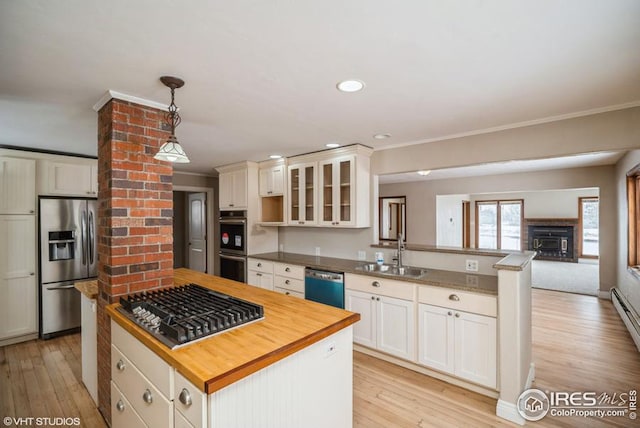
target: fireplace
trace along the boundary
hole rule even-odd
[[[577,219],[550,219],[546,220],[534,219],[525,219],[527,232],[526,241],[528,250],[537,252],[536,259],[574,262],[578,262],[577,245],[577,238],[576,234],[577,228]]]

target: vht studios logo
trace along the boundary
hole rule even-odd
[[[544,392],[538,389],[528,389],[521,394],[517,403],[518,411],[523,418],[529,421],[537,421],[543,418],[548,414],[552,416],[567,416],[596,417],[600,418],[625,416],[632,420],[636,420],[637,390],[631,390],[627,392],[608,394],[610,393],[582,392]]]

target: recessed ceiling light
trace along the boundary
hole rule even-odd
[[[422,175],[420,176],[425,176],[429,175],[431,171],[429,170],[420,170],[416,172],[418,173],[416,174]]]
[[[340,147],[340,144],[338,143],[327,143],[325,146],[329,148],[335,148]]]
[[[273,154],[269,156],[272,159],[278,159],[282,158],[282,155],[277,154]]]
[[[340,82],[336,85],[337,89],[343,92],[357,92],[363,89],[365,85],[363,81],[352,79],[346,80]]]
[[[382,140],[382,139],[386,139],[391,137],[391,134],[383,133],[379,133],[381,134],[376,134],[372,137],[375,139]]]

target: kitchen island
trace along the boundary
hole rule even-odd
[[[118,304],[111,305],[106,309],[112,320],[112,420],[114,428],[142,422],[149,426],[259,426],[263,427],[332,426],[349,427],[352,423],[352,325],[360,319],[358,314],[257,288],[233,281],[185,269],[177,269],[174,274],[176,285],[195,283],[210,289],[264,306],[264,319],[207,338],[173,350],[163,344],[117,310]],[[141,382],[132,382],[137,377]],[[124,374],[131,366],[130,373]]]

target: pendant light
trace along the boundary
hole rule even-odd
[[[171,104],[169,105],[168,112],[166,115],[166,120],[171,129],[171,134],[169,138],[160,148],[154,159],[176,163],[189,163],[190,161],[177,139],[175,135],[175,128],[180,124],[181,119],[178,113],[178,109],[174,101],[174,95],[175,89],[182,87],[185,84],[183,80],[175,77],[167,76],[163,76],[159,79],[164,85],[170,88],[171,92]]]

